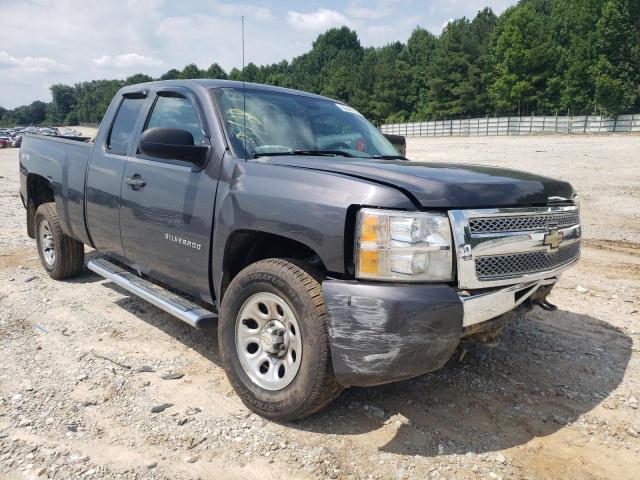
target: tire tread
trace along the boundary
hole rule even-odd
[[[56,207],[54,202],[50,202],[39,205],[34,218],[36,237],[36,241],[39,242],[38,228],[39,218],[44,217],[49,224],[53,237],[56,254],[55,264],[52,269],[47,268],[38,243],[38,251],[42,262],[46,270],[50,277],[56,280],[62,280],[76,276],[83,270],[84,264],[84,244],[72,238],[65,234],[61,226]]]
[[[288,279],[293,284],[301,285],[307,295],[312,315],[318,323],[316,332],[321,332],[317,338],[319,358],[312,389],[303,403],[293,410],[285,413],[274,411],[267,403],[255,398],[249,390],[238,380],[232,375],[228,375],[231,383],[247,406],[258,413],[280,420],[297,420],[308,416],[320,410],[338,396],[343,388],[336,380],[333,369],[328,331],[328,322],[322,294],[321,284],[318,277],[311,274],[308,266],[296,260],[288,259],[273,258],[259,261],[247,267],[238,275],[250,275],[255,272],[266,271],[279,274]],[[225,295],[229,294],[233,287],[233,281]]]

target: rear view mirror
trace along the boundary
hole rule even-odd
[[[406,156],[406,137],[399,135],[387,134],[383,134],[387,139],[398,151],[401,155]]]
[[[191,133],[185,130],[172,128],[158,128],[149,129],[143,132],[140,139],[139,150],[143,155],[164,159],[181,160],[197,164],[203,163],[207,156],[209,151],[209,147],[205,145],[194,145],[193,137]]]

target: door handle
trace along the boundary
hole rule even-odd
[[[124,178],[124,182],[129,185],[135,190],[136,190],[145,186],[146,182],[140,178],[141,177],[137,174],[136,174],[131,177],[126,177]]]

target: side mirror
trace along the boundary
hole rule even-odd
[[[197,165],[205,161],[209,151],[209,147],[204,145],[194,145],[193,135],[186,130],[170,128],[162,128],[158,127],[149,129],[143,132],[140,139],[139,150],[143,155],[164,159],[188,161]]]
[[[388,134],[383,134],[387,139],[398,151],[401,155],[406,156],[406,140],[405,136]]]

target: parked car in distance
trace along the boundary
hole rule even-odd
[[[4,148],[10,146],[10,143],[11,141],[9,137],[0,137],[0,148]]]
[[[8,146],[19,148],[24,134],[37,134],[51,136],[56,136],[68,138],[72,138],[85,140],[88,137],[85,137],[78,131],[70,127],[36,126],[16,126],[18,127],[4,128],[0,129],[0,137],[4,137],[4,141],[0,148]]]
[[[24,133],[20,154],[20,195],[26,210],[28,236],[35,239],[42,265],[52,278],[62,280],[78,275],[84,269],[84,244],[100,252],[87,263],[89,269],[197,328],[217,328],[220,359],[233,388],[248,407],[262,416],[282,420],[300,419],[323,408],[346,387],[376,385],[411,378],[442,367],[462,341],[494,342],[507,322],[537,305],[552,310],[547,298],[563,271],[580,259],[581,226],[575,192],[569,183],[521,171],[483,166],[408,161],[361,114],[347,105],[318,95],[271,86],[220,80],[170,80],[123,87],[112,100],[93,143]]]

